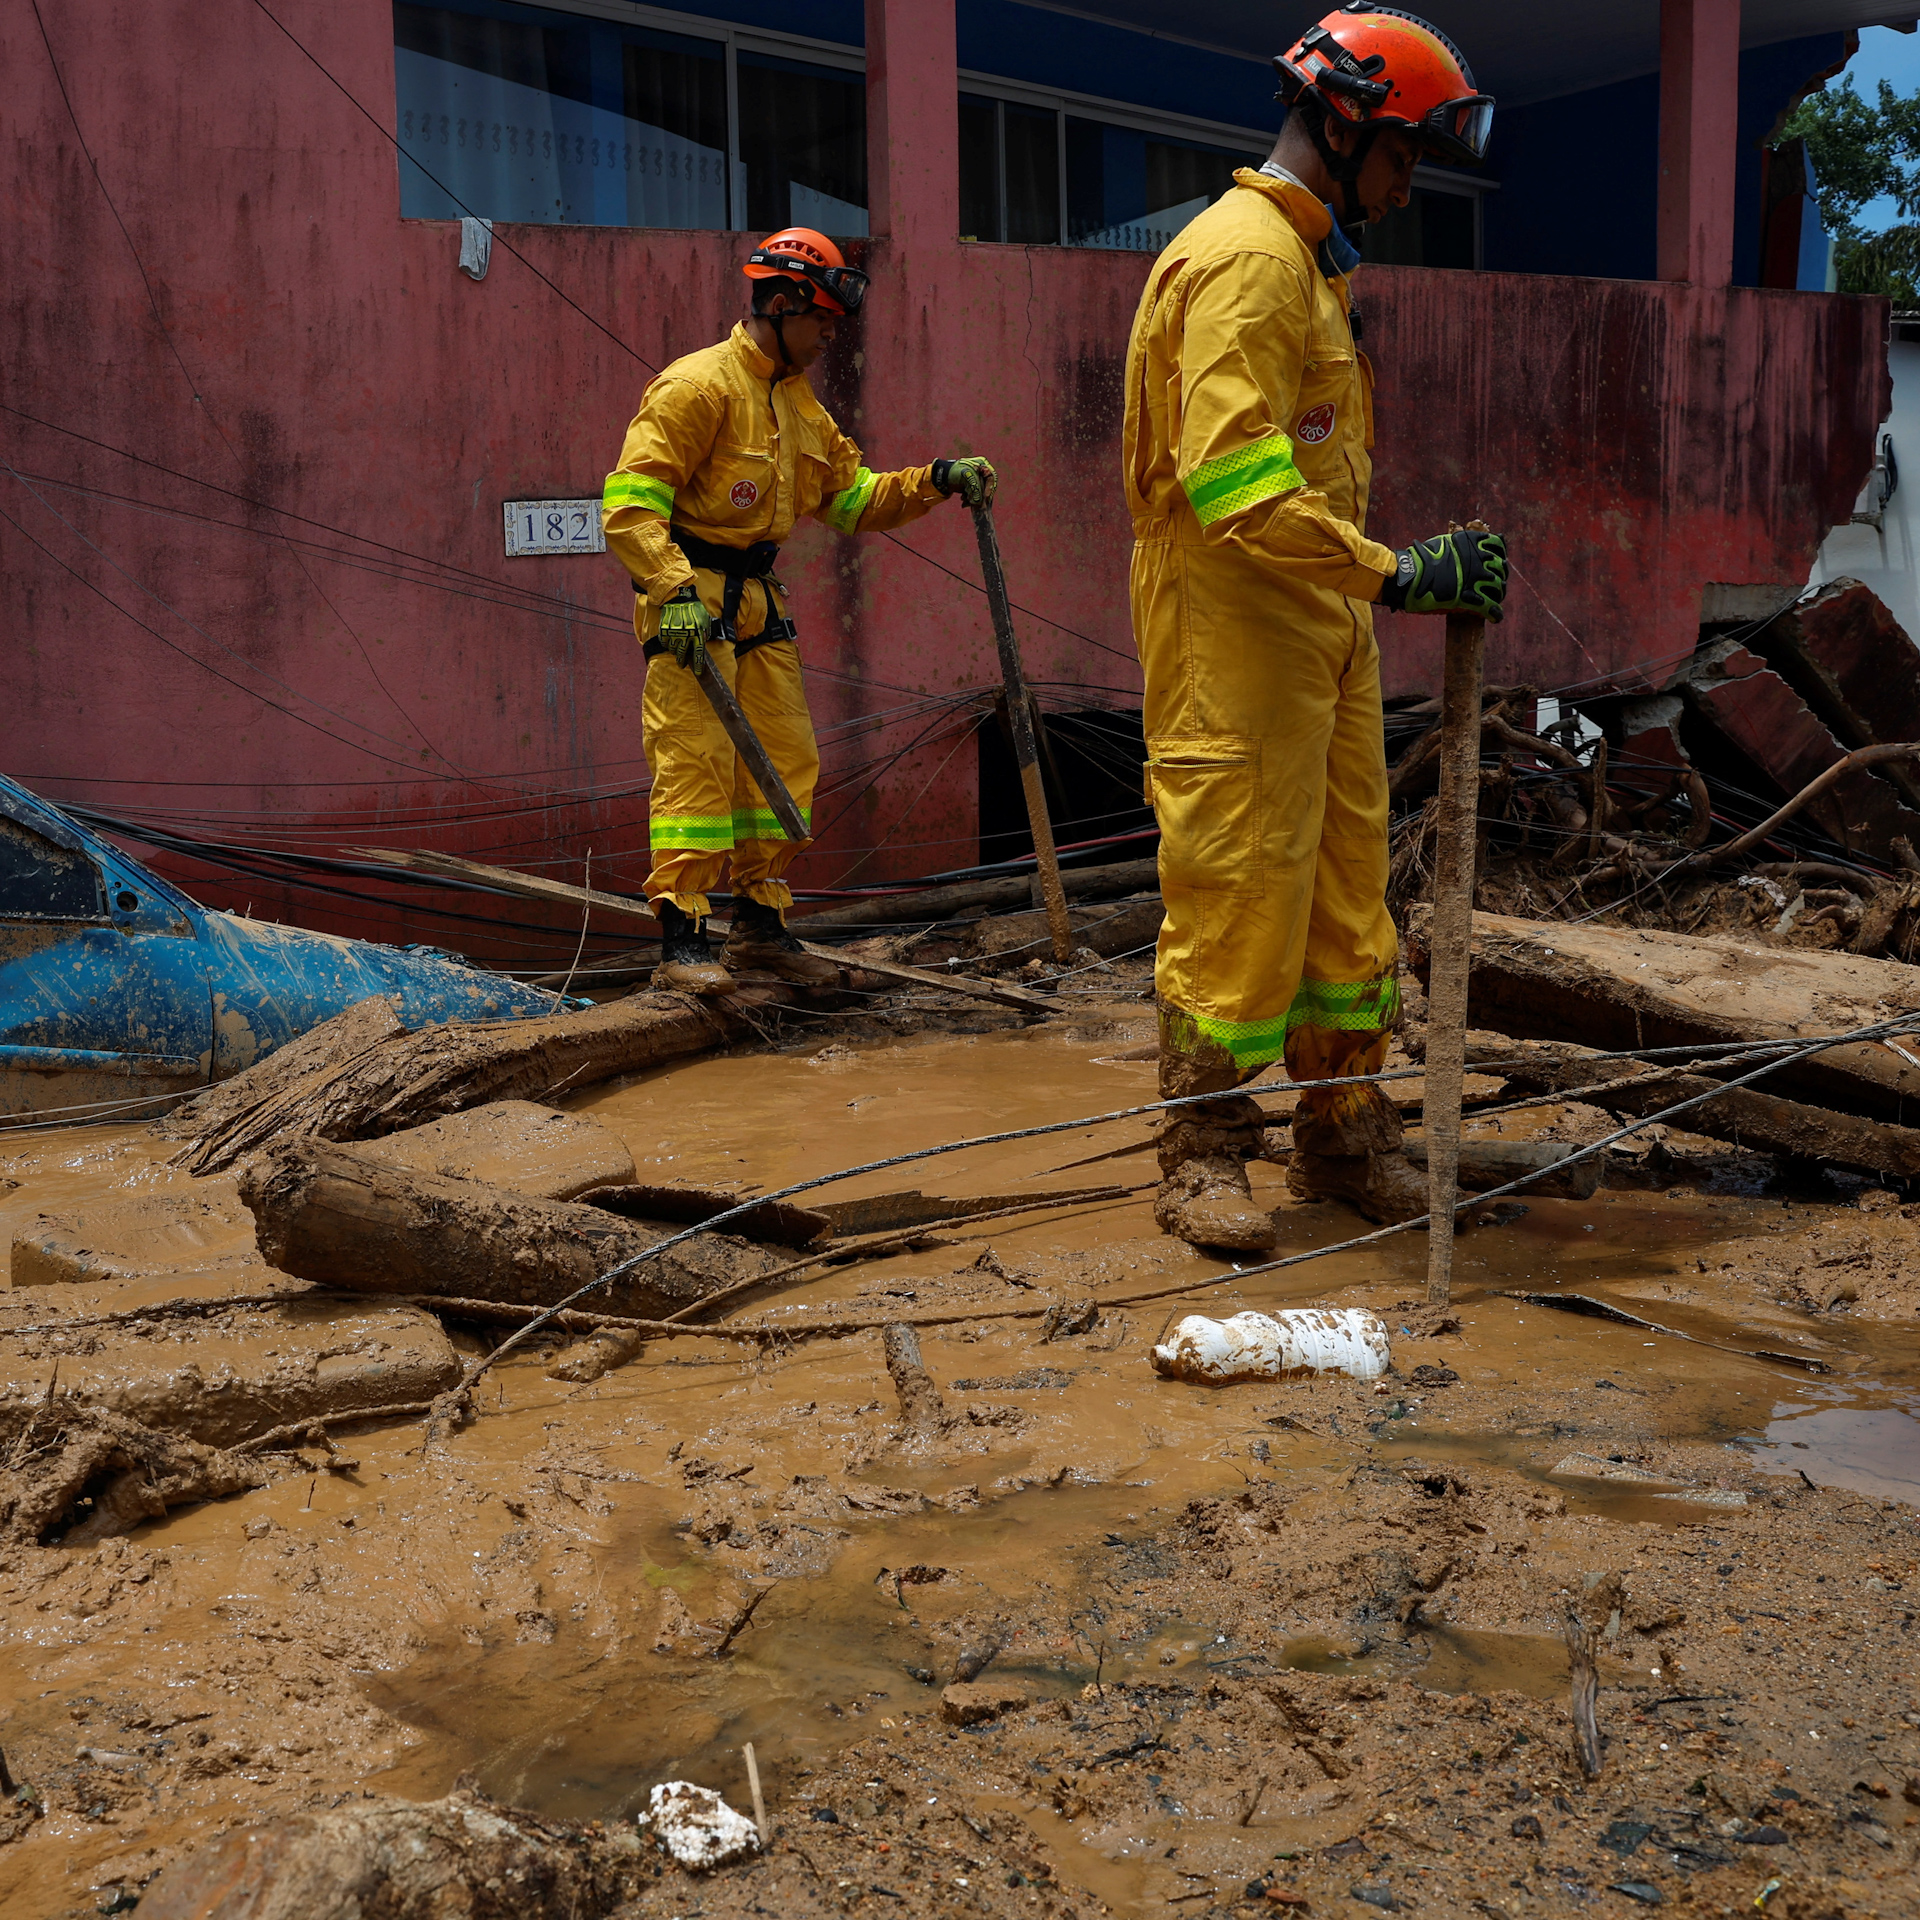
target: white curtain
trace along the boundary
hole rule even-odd
[[[455,218],[466,212],[499,221],[718,228],[727,226],[725,154],[664,130],[531,86],[404,48],[396,48],[399,130],[402,152],[421,165],[403,165],[402,213],[415,218]]]

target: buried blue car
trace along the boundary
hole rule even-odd
[[[534,1017],[579,1003],[443,957],[272,924],[202,907],[101,837],[13,781],[0,775],[0,1128],[30,1120],[140,1119],[195,1089],[224,1079],[371,995],[396,995],[398,1018],[410,1029],[440,1022]]]

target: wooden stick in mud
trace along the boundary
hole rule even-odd
[[[1573,1724],[1575,1756],[1586,1779],[1598,1779],[1604,1766],[1603,1742],[1597,1726],[1597,1645],[1600,1634],[1623,1598],[1620,1577],[1589,1575],[1584,1592],[1565,1609],[1565,1638],[1570,1660],[1571,1715]]]
[[[886,1364],[898,1397],[903,1423],[909,1431],[931,1438],[943,1432],[954,1423],[943,1394],[926,1369],[921,1354],[918,1335],[912,1326],[893,1320],[883,1327],[883,1341]]]
[[[1445,1305],[1450,1300],[1467,1019],[1467,996],[1479,796],[1480,718],[1485,622],[1476,616],[1452,613],[1447,618],[1440,785],[1430,942],[1429,1013],[1424,1096],[1429,1192],[1428,1302]]]
[[[972,508],[981,567],[994,630],[1016,760],[1019,769],[1055,962],[1065,965],[1072,950],[1071,926],[1039,764],[1032,709],[1011,611],[991,507],[984,502]]]
[[[766,1809],[754,1745],[750,1741],[742,1747],[758,1832],[763,1848],[771,1840],[771,1831]]]

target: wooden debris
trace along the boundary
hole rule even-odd
[[[1730,1090],[1687,1112],[1678,1123],[1686,1131],[1753,1149],[1897,1179],[1920,1178],[1920,1130],[1794,1101],[1749,1087]],[[1584,1050],[1544,1043],[1505,1047],[1481,1041],[1470,1047],[1469,1060],[1480,1071],[1502,1075],[1513,1092],[1536,1092],[1582,1102],[1625,1117],[1644,1117],[1711,1090],[1716,1081],[1704,1074],[1679,1073],[1640,1063],[1595,1059]]]
[[[623,1191],[635,1174],[632,1153],[613,1131],[587,1116],[566,1114],[525,1100],[505,1099],[363,1144],[365,1154],[385,1163],[501,1187],[533,1198],[566,1201],[600,1190]]]
[[[1762,947],[1739,940],[1474,915],[1469,1014],[1473,1025],[1527,1038],[1569,1041],[1600,1049],[1631,1050],[1709,1042],[1811,1039],[1914,1011],[1920,1026],[1920,969],[1840,952]],[[1879,1042],[1851,1040],[1783,1068],[1765,1084],[1782,1095],[1895,1124],[1920,1109],[1920,1041],[1901,1052]],[[1407,942],[1416,971],[1426,970],[1426,915],[1414,914]]]
[[[242,1178],[241,1195],[254,1214],[262,1256],[284,1272],[357,1293],[435,1295],[456,1286],[463,1295],[527,1306],[552,1306],[620,1262],[642,1254],[662,1237],[587,1204],[538,1201],[465,1181],[383,1164],[354,1149],[314,1140],[293,1140],[249,1166]],[[658,1318],[774,1263],[763,1250],[715,1236],[700,1236],[643,1265],[589,1298],[594,1306],[616,1313]]]
[[[885,979],[939,991],[996,1002],[1025,1012],[1056,1018],[1069,1010],[1064,1006],[1037,993],[999,981],[985,981],[958,972],[936,973],[864,955],[848,963],[833,949],[802,940],[800,944],[806,953],[839,964],[851,964],[860,971]]]
[[[594,1206],[628,1218],[679,1225],[698,1225],[747,1201],[752,1193],[726,1187],[646,1183],[609,1186],[592,1192]],[[767,1202],[729,1222],[726,1232],[748,1239],[798,1248],[805,1248],[835,1231],[826,1214],[789,1202]]]
[[[718,1002],[651,993],[549,1018],[436,1026],[414,1034],[392,1034],[290,1083],[272,1070],[290,1048],[215,1090],[229,1097],[208,1108],[205,1125],[190,1120],[172,1129],[185,1142],[174,1162],[200,1174],[225,1170],[291,1133],[337,1142],[402,1131],[493,1100],[541,1100],[726,1044],[749,1032],[753,1012],[791,1004],[793,992],[781,987],[749,988]]]
[[[1574,1755],[1586,1779],[1599,1779],[1604,1767],[1603,1742],[1597,1724],[1597,1652],[1600,1635],[1617,1620],[1623,1597],[1619,1575],[1589,1575],[1583,1593],[1565,1608],[1565,1640],[1569,1652]]]
[[[924,1366],[917,1332],[910,1326],[897,1321],[888,1323],[882,1330],[885,1359],[899,1402],[903,1425],[909,1433],[930,1438],[946,1432],[955,1422],[942,1393]]]

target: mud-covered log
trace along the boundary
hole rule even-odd
[[[380,1162],[354,1148],[295,1139],[247,1167],[240,1194],[253,1214],[262,1257],[283,1272],[340,1289],[374,1294],[449,1295],[537,1306],[554,1305],[609,1268],[645,1252],[665,1236],[588,1204],[541,1201],[473,1182]],[[725,1236],[706,1234],[646,1263],[582,1303],[601,1312],[657,1319],[776,1265],[775,1255]]]
[[[636,1892],[646,1869],[630,1826],[620,1835],[565,1826],[460,1789],[441,1801],[357,1800],[230,1831],[163,1872],[144,1893],[139,1905],[154,1920],[404,1920],[600,1920]]]
[[[752,1013],[790,1003],[790,989],[749,987],[719,1002],[650,993],[548,1018],[495,1023],[452,1023],[374,1040],[343,1059],[325,1045],[323,1027],[307,1037],[319,1066],[289,1083],[273,1057],[215,1091],[204,1108],[196,1101],[172,1117],[169,1133],[186,1141],[175,1161],[197,1173],[222,1172],[290,1133],[339,1142],[388,1134],[495,1100],[542,1100],[728,1043],[747,1033]],[[358,1008],[336,1019],[354,1020]]]
[[[1701,1043],[1810,1039],[1872,1025],[1904,1011],[1920,1012],[1920,968],[1841,952],[1764,946],[1745,940],[1474,914],[1469,1006],[1469,1024],[1526,1039],[1565,1041],[1597,1049],[1635,1050]],[[1897,1125],[1920,1108],[1920,1062],[1912,1039],[1900,1051],[1876,1041],[1844,1041],[1779,1069],[1763,1082],[1771,1093]],[[1406,930],[1409,959],[1424,980],[1428,914],[1415,911]]]
[[[1902,1179],[1920,1177],[1920,1130],[1796,1102],[1749,1087],[1724,1092],[1678,1117],[1674,1124],[1682,1130],[1756,1151],[1789,1155],[1869,1174]],[[1719,1083],[1704,1075],[1653,1072],[1619,1060],[1598,1060],[1568,1048],[1538,1044],[1517,1049],[1477,1044],[1469,1048],[1468,1062],[1476,1071],[1501,1074],[1512,1091],[1557,1094],[1626,1118],[1641,1118],[1710,1091]]]

